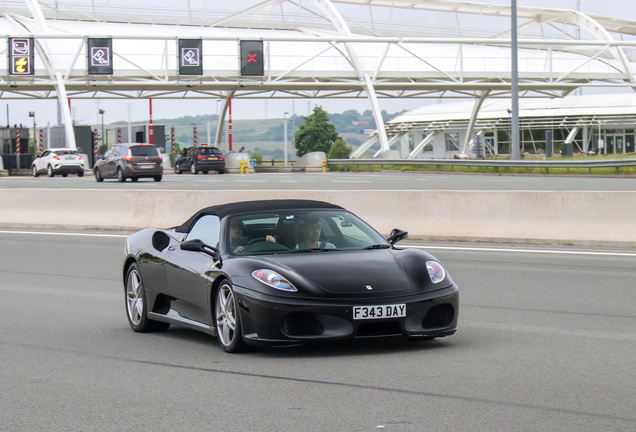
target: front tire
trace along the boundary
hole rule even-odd
[[[104,180],[99,169],[100,168],[95,168],[94,172],[95,178],[97,182],[103,182]]]
[[[180,165],[177,163],[175,166],[175,173],[178,174],[182,174],[183,171],[180,169]]]
[[[32,167],[32,173],[33,177],[39,177],[40,174],[39,173],[36,166],[34,164]]]
[[[192,163],[190,168],[190,172],[193,174],[198,174],[198,170],[196,169],[196,165],[193,163]]]
[[[232,353],[236,353],[245,350],[246,346],[243,338],[241,320],[237,300],[230,282],[225,279],[221,284],[217,292],[215,302],[215,314],[217,334],[217,338],[221,347],[225,352]]]
[[[147,317],[147,307],[145,291],[138,265],[134,262],[129,268],[127,272],[125,288],[126,298],[126,308],[128,321],[132,329],[136,332],[141,332],[162,331],[167,329],[170,324],[152,320]]]
[[[118,182],[125,182],[126,178],[124,177],[123,172],[121,169],[122,168],[117,168],[117,178]]]
[[[48,177],[54,177],[55,175],[55,174],[50,164],[49,166],[48,164],[47,169],[47,173]]]

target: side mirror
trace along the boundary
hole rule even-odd
[[[180,244],[180,248],[183,250],[198,252],[202,252],[207,254],[211,256],[215,261],[220,261],[220,255],[217,249],[205,243],[201,240],[197,239],[193,239],[184,242]]]
[[[402,240],[403,240],[408,237],[408,232],[396,228],[391,231],[390,235],[387,239],[391,245],[393,245]]]

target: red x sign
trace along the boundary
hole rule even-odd
[[[253,62],[258,63],[257,58],[256,60],[257,53],[251,54],[248,53],[248,63]]]

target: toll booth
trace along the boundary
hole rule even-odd
[[[77,149],[78,153],[87,154],[90,168],[94,166],[95,159],[94,150],[94,133],[91,126],[74,126],[74,131]],[[61,126],[50,127],[50,140],[48,148],[66,148],[66,141],[65,128]]]
[[[153,125],[153,144],[159,148],[162,153],[166,151],[166,144],[165,125]],[[132,134],[132,138],[133,142],[138,143],[149,143],[150,141],[148,136],[148,125],[143,125],[141,126],[132,126],[131,130]],[[127,133],[127,128],[122,128],[122,134]]]
[[[29,149],[30,133],[30,129],[25,127],[6,127],[0,129],[0,154],[3,160],[4,170],[26,169],[30,169],[34,157],[30,153]],[[17,142],[18,130],[20,138],[20,155],[18,164],[17,149]]]

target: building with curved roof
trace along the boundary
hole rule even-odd
[[[403,0],[273,0],[251,3],[246,8],[212,9],[207,2],[188,1],[186,6],[177,8],[149,2],[34,0],[6,0],[0,4],[0,33],[7,41],[7,49],[0,52],[0,64],[8,64],[8,73],[0,75],[0,98],[58,98],[70,148],[75,146],[68,100],[83,98],[208,98],[225,100],[221,118],[225,118],[232,98],[367,98],[379,130],[355,152],[357,157],[374,146],[380,146],[376,154],[387,153],[394,137],[387,133],[380,110],[383,98],[475,98],[479,105],[488,98],[510,98],[511,79],[510,52],[511,40],[505,23],[511,19],[509,6],[456,1],[434,0],[409,1]],[[561,97],[582,86],[628,87],[635,86],[633,41],[623,39],[634,35],[636,27],[632,21],[588,15],[574,11],[543,8],[519,7],[519,87],[522,97]],[[420,25],[448,15],[488,17],[493,22],[484,28],[474,29],[458,25],[456,29]],[[257,75],[243,71],[247,58],[241,51],[242,42],[261,42],[263,68]],[[183,69],[181,41],[199,41],[196,74]],[[32,59],[11,52],[11,40],[32,42]],[[28,73],[15,73],[16,61],[29,63]],[[99,58],[93,56],[94,43],[106,44]],[[101,68],[91,61],[106,61],[109,68]],[[215,140],[220,141],[222,124]]]
[[[550,132],[553,152],[560,152],[563,144],[571,144],[573,151],[582,153],[621,154],[635,153],[636,93],[577,96],[569,96],[565,98],[550,98],[520,99],[519,110],[521,133],[521,150],[526,153],[546,155],[546,131]],[[457,156],[477,156],[475,142],[467,134],[473,112],[474,102],[456,102],[430,105],[404,113],[387,123],[387,132],[398,144],[404,157],[413,159],[426,158],[447,158]],[[474,120],[474,130],[483,146],[483,155],[510,155],[511,117],[510,101],[505,99],[490,99],[483,102]]]

